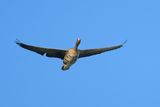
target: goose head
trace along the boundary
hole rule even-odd
[[[82,39],[78,38],[75,44],[75,49],[77,50],[80,43],[81,43],[81,40]]]

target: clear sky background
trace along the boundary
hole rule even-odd
[[[160,107],[160,26],[160,0],[0,0],[0,46],[1,50],[0,55],[0,107]],[[13,41],[17,38],[23,42],[31,45],[54,48],[67,49],[73,47],[78,36],[82,39],[80,49],[103,47],[120,44],[126,40],[128,41],[123,48],[96,56],[81,59],[66,72],[61,72],[62,61],[58,59],[44,57],[32,52],[23,49],[17,46]]]

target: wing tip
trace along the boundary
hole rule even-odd
[[[127,40],[125,40],[122,44],[122,46],[127,43]]]
[[[16,39],[15,42],[17,45],[21,45],[23,43],[18,39]]]

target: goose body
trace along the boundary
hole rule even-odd
[[[62,70],[68,70],[72,64],[74,64],[77,60],[79,56],[79,51],[77,51],[74,49],[69,49],[66,54],[63,60],[63,64],[65,65],[62,66]]]
[[[81,58],[90,56],[102,53],[108,51],[117,49],[123,46],[123,45],[126,41],[122,44],[114,46],[102,48],[90,49],[83,50],[79,50],[78,47],[81,41],[79,38],[78,38],[75,44],[74,48],[73,48],[66,50],[57,49],[45,48],[34,46],[28,45],[21,42],[17,40],[16,43],[17,44],[21,47],[26,49],[37,53],[41,55],[44,55],[48,57],[52,57],[59,58],[63,60],[63,65],[61,69],[64,70],[68,70],[72,64],[73,65],[76,62],[78,58]]]

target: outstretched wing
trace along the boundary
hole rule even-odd
[[[17,40],[16,43],[17,44],[21,47],[26,49],[37,53],[41,55],[44,55],[48,57],[54,57],[63,59],[65,55],[66,51],[66,50],[55,49],[45,48],[33,46],[22,43],[21,42]]]
[[[86,57],[94,55],[103,53],[104,52],[114,50],[122,47],[126,42],[126,40],[123,44],[109,47],[102,48],[92,49],[83,50],[79,50],[80,53],[79,58]]]

